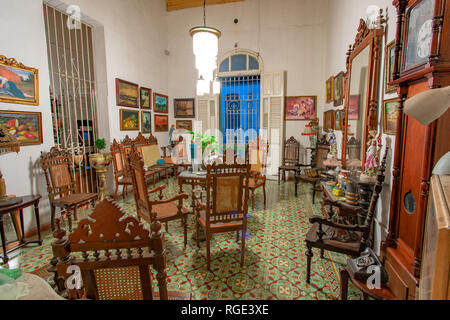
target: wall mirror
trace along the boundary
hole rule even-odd
[[[381,51],[381,44],[384,31],[384,26],[379,26],[374,29],[368,29],[365,21],[361,19],[357,34],[355,39],[355,43],[351,45],[347,53],[347,70],[345,82],[345,96],[344,123],[342,143],[342,163],[344,167],[357,166],[364,170],[365,157],[368,134],[370,130],[376,130],[377,126],[377,111],[379,88],[379,82]]]

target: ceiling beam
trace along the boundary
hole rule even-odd
[[[199,7],[203,6],[203,0],[166,0],[167,7],[167,11],[181,10],[184,9],[190,8]],[[245,0],[206,0],[206,5],[211,5],[224,4],[228,3],[244,1]]]

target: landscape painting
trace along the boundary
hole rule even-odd
[[[348,117],[349,120],[359,120],[359,112],[360,96],[358,95],[352,95],[349,100]]]
[[[298,96],[296,97],[286,97],[285,112],[285,120],[311,120],[316,119],[316,102],[317,96]]]
[[[383,116],[383,131],[385,134],[394,135],[396,134],[397,116],[397,112],[400,100],[396,98],[397,99],[392,99],[384,101]]]
[[[28,145],[34,145],[43,143],[42,131],[42,126],[41,113],[37,112],[30,112],[8,111],[0,111],[0,128],[6,129],[13,137],[17,139],[21,146]]]
[[[139,108],[139,85],[126,81],[120,79],[116,79],[116,102],[118,106],[130,107]]]
[[[120,109],[120,130],[123,131],[134,131],[139,130],[139,111],[130,110],[124,109]]]
[[[167,132],[169,128],[168,121],[168,116],[164,115],[159,115],[155,114],[154,117],[155,128],[155,132]]]
[[[4,56],[0,56],[0,102],[34,105],[39,105],[38,69],[29,68],[17,63],[17,61],[13,59],[8,59]]]
[[[151,123],[151,112],[147,111],[141,111],[141,129],[142,133],[151,133],[152,128]]]
[[[168,113],[168,96],[157,93],[154,93],[154,111],[160,113]]]
[[[192,120],[177,120],[176,123],[176,129],[186,129],[184,130],[192,131]]]
[[[343,104],[343,94],[344,90],[343,85],[343,78],[344,74],[345,73],[341,72],[334,78],[334,106],[339,106]]]
[[[195,99],[174,99],[174,117],[177,118],[195,118]]]

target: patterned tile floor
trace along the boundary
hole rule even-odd
[[[312,196],[309,185],[299,185],[299,197],[294,197],[294,187],[292,182],[282,183],[279,187],[276,181],[268,181],[267,190],[267,210],[262,209],[262,191],[257,192],[255,209],[249,211],[249,234],[246,243],[245,263],[243,268],[240,267],[240,246],[236,242],[234,233],[215,234],[211,246],[211,271],[206,270],[205,249],[203,242],[199,250],[191,236],[195,229],[193,216],[189,218],[188,248],[184,250],[181,224],[177,221],[169,223],[169,232],[165,236],[168,266],[167,270],[169,290],[192,293],[192,298],[196,300],[205,299],[288,299],[339,299],[339,277],[337,271],[345,262],[345,256],[326,251],[325,259],[320,259],[319,251],[315,249],[312,264],[311,286],[306,283],[306,261],[304,241],[305,235],[310,226],[308,219],[311,214],[320,214],[320,205],[317,200],[314,206],[311,201]],[[51,258],[51,247],[52,235],[48,230],[44,235],[44,244],[39,247],[27,247],[12,253],[10,257],[9,268],[19,268],[29,272],[40,268],[48,264]],[[131,193],[124,200],[120,199],[119,203],[128,214],[135,215],[134,199]],[[165,198],[178,193],[178,186],[174,179],[171,179],[164,193]],[[359,292],[350,285],[349,292],[349,299],[359,299]],[[79,218],[85,217],[92,209],[87,209]],[[184,192],[191,193],[190,187],[185,187]],[[189,208],[187,201],[184,205]]]

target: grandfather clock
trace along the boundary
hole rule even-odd
[[[424,226],[431,173],[432,169],[441,156],[450,150],[450,112],[448,111],[438,119],[427,126],[423,126],[416,120],[403,114],[403,105],[406,100],[424,91],[450,85],[450,0],[394,0],[393,4],[397,11],[397,24],[393,80],[391,84],[397,86],[398,94],[401,100],[398,111],[393,171],[393,182],[390,209],[389,232],[386,240],[382,245],[382,256],[389,274],[391,288],[397,296],[403,299],[415,299],[420,274]]]

